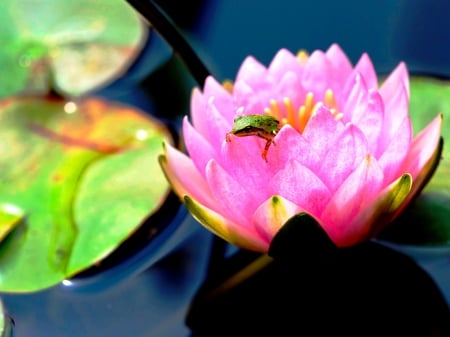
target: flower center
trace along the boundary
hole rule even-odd
[[[271,99],[268,107],[264,109],[264,113],[273,117],[280,121],[281,125],[289,124],[295,128],[302,134],[309,120],[315,113],[320,106],[325,105],[336,120],[342,119],[343,114],[339,112],[336,100],[333,92],[331,89],[327,89],[325,93],[323,101],[315,102],[314,94],[310,92],[306,94],[304,104],[297,108],[294,107],[290,98],[286,97],[283,100],[281,104],[275,99]]]

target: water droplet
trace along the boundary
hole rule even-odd
[[[147,130],[139,129],[138,131],[137,129],[136,135],[135,135],[137,139],[142,141],[148,138],[148,132]]]
[[[67,114],[71,114],[76,112],[77,111],[77,107],[76,103],[72,102],[67,102],[64,106],[64,110]]]

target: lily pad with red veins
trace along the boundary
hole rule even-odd
[[[50,287],[100,262],[136,231],[146,218],[158,211],[169,194],[170,188],[156,160],[163,142],[173,142],[171,134],[163,124],[132,108],[94,98],[70,102],[62,100],[48,100],[40,98],[13,98],[0,101],[0,206],[9,205],[1,208],[0,227],[11,226],[0,243],[0,292],[28,292]]]
[[[443,126],[442,130],[443,148],[440,161],[434,174],[417,199],[412,202],[392,225],[387,228],[380,236],[382,239],[397,243],[427,247],[440,246],[450,244],[450,82],[427,77],[412,77],[410,85],[410,112],[413,124],[416,130],[424,126],[439,112],[443,114]]]
[[[74,1],[52,0],[1,0],[0,5],[0,40],[2,44],[0,55],[0,97],[21,93],[44,94],[53,89],[63,96],[78,96],[106,85],[122,74],[130,65],[140,51],[148,34],[148,30],[136,12],[123,0],[84,0]]]

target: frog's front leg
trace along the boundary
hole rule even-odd
[[[276,145],[274,140],[275,134],[274,134],[270,136],[265,135],[260,137],[266,140],[266,143],[261,155],[262,155],[262,158],[267,162],[268,162],[267,158],[267,154],[269,149],[270,148],[271,144]]]
[[[235,134],[231,131],[227,133],[226,134],[225,139],[227,143],[231,142],[231,135]]]

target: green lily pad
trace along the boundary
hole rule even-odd
[[[1,0],[0,5],[0,40],[2,44],[0,55],[0,73],[2,80],[0,84],[0,98],[20,93],[44,94],[53,89],[63,96],[78,96],[105,85],[123,73],[141,50],[143,43],[147,37],[148,30],[133,9],[123,0],[81,0],[75,1],[53,0]]]
[[[443,113],[443,123],[442,136],[444,140],[443,150],[440,162],[432,178],[421,193],[394,222],[380,235],[380,239],[402,244],[431,247],[450,244],[450,82],[426,77],[413,77],[411,81],[410,94],[410,112],[415,131],[421,130],[439,113]]]
[[[93,98],[72,102],[34,98],[5,100],[0,102],[0,191],[0,204],[23,212],[20,222],[0,243],[0,292],[27,292],[39,290],[56,284],[99,262],[111,253],[134,232],[144,220],[160,208],[169,194],[170,188],[159,166],[157,159],[163,142],[174,142],[166,126],[129,107]]]

